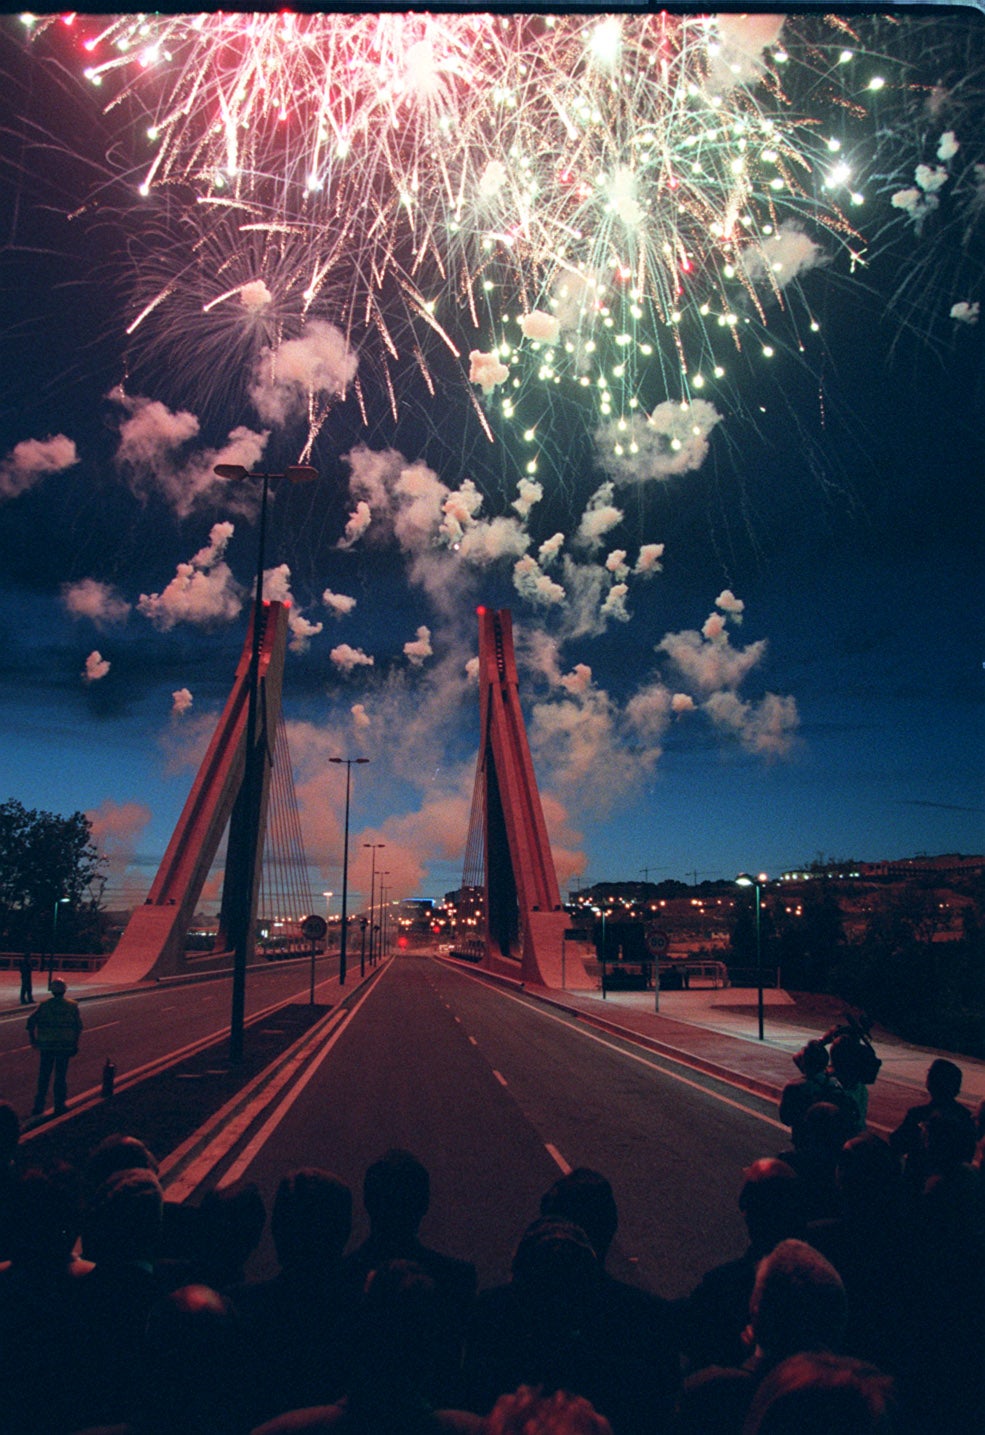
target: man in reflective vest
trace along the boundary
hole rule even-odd
[[[78,1003],[66,997],[66,983],[60,978],[54,978],[51,983],[51,997],[35,1009],[27,1021],[27,1030],[31,1044],[39,1049],[40,1063],[33,1115],[40,1115],[44,1112],[49,1084],[54,1071],[54,1115],[63,1114],[66,1105],[68,1061],[77,1053],[80,1033],[83,1025]]]

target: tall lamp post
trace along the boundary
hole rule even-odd
[[[50,991],[54,971],[54,961],[58,921],[59,907],[65,904],[69,904],[71,899],[66,895],[55,900],[53,908],[51,947],[49,958],[48,980],[47,984]]]
[[[306,465],[288,465],[281,474],[251,472],[240,464],[217,464],[213,471],[220,478],[233,481],[258,480],[262,483],[258,535],[257,560],[248,697],[244,780],[247,823],[246,839],[242,844],[242,867],[236,878],[238,901],[233,968],[229,1055],[230,1062],[237,1064],[243,1060],[246,970],[255,945],[253,913],[255,896],[256,863],[259,841],[260,786],[255,752],[259,685],[259,669],[266,519],[270,479],[286,478],[292,482],[312,480],[318,477],[318,470]]]
[[[369,762],[368,758],[331,757],[328,762],[336,764],[345,764],[347,769],[344,829],[343,876],[341,903],[340,954],[339,963],[339,984],[344,986],[347,969],[347,921],[349,821],[351,783],[351,765],[356,764],[365,764]]]
[[[386,956],[386,949],[388,930],[388,910],[385,895],[389,890],[385,885],[383,879],[390,874],[388,869],[380,874],[380,896],[379,900],[380,910],[380,929],[379,958],[383,960]]]
[[[370,925],[369,934],[369,949],[370,965],[373,966],[374,946],[375,889],[376,851],[385,847],[385,843],[363,843],[364,848],[372,849],[371,879]]]
[[[765,872],[756,877],[746,873],[740,873],[735,880],[738,886],[755,888],[756,965],[757,981],[757,1000],[758,1040],[764,1040],[764,1001],[761,936],[761,895],[763,886],[767,880]]]

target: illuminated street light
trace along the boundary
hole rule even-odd
[[[753,887],[755,891],[756,953],[758,1040],[764,1040],[764,1003],[761,934],[761,897],[762,889],[767,879],[766,874],[762,873],[755,877],[747,873],[740,873],[735,880],[737,885],[744,887]]]
[[[339,964],[339,984],[344,986],[347,972],[347,912],[348,878],[349,826],[350,794],[351,788],[351,765],[356,764],[367,764],[370,760],[364,757],[352,758],[330,757],[328,762],[336,764],[345,764],[347,769],[344,829],[343,876],[341,903],[340,955]]]
[[[214,473],[222,479],[235,481],[258,480],[262,482],[257,553],[257,566],[249,676],[244,782],[244,799],[247,818],[245,840],[242,844],[242,865],[233,889],[236,895],[229,1057],[231,1063],[238,1064],[243,1058],[246,970],[255,945],[254,914],[257,857],[259,842],[259,815],[261,787],[255,754],[259,684],[259,667],[267,505],[270,480],[284,477],[293,482],[314,480],[319,476],[317,470],[307,465],[290,465],[280,474],[251,472],[240,464],[219,464],[214,466]]]
[[[375,874],[376,870],[376,851],[385,847],[385,843],[364,843],[363,846],[372,850],[371,883],[370,919],[369,942],[370,967],[373,965],[374,949]]]

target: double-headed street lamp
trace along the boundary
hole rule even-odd
[[[373,966],[374,942],[375,892],[376,855],[376,851],[385,848],[385,843],[363,843],[364,848],[371,849],[372,854],[371,875],[370,929],[369,938],[369,949],[370,965]]]
[[[335,764],[345,764],[347,769],[344,829],[343,876],[341,902],[341,918],[339,976],[339,984],[344,986],[347,970],[347,904],[348,882],[349,820],[351,782],[351,765],[356,764],[367,764],[370,760],[364,757],[353,758],[331,757],[328,761]]]
[[[756,877],[746,873],[740,873],[735,880],[738,886],[753,887],[755,891],[756,964],[757,986],[758,1040],[764,1040],[764,1002],[761,933],[761,897],[762,889],[767,880],[766,873],[761,873]]]
[[[254,913],[257,855],[259,848],[259,815],[261,786],[255,752],[259,685],[259,667],[267,505],[270,479],[285,478],[293,482],[313,480],[319,476],[317,470],[307,465],[289,465],[280,474],[251,472],[241,464],[217,464],[213,471],[220,478],[233,481],[258,480],[262,483],[258,534],[257,563],[248,694],[244,788],[246,815],[244,839],[241,844],[241,869],[234,877],[237,899],[230,1027],[229,1060],[238,1064],[243,1058],[246,970],[255,945]]]

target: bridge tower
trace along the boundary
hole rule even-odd
[[[569,918],[562,908],[559,886],[521,709],[510,611],[478,608],[479,629],[480,744],[473,809],[476,838],[469,846],[477,851],[481,839],[484,937],[480,960],[492,970],[516,975],[529,984],[559,987],[589,986],[580,944],[565,941]]]
[[[275,735],[278,727],[287,632],[287,607],[279,602],[265,602],[262,608],[259,665],[259,697],[255,760],[262,774],[259,786],[259,809],[254,818],[247,810],[244,780],[247,761],[247,719],[252,649],[252,620],[237,668],[232,688],[145,903],[135,910],[113,953],[100,972],[100,981],[130,981],[186,971],[185,939],[224,831],[229,827],[226,873],[237,872],[236,854],[244,849],[246,823],[259,821],[253,911],[245,914],[235,892],[223,891],[217,952],[235,938],[234,923],[255,923]],[[228,949],[214,964],[229,967]],[[196,969],[204,969],[207,964],[197,960]]]

